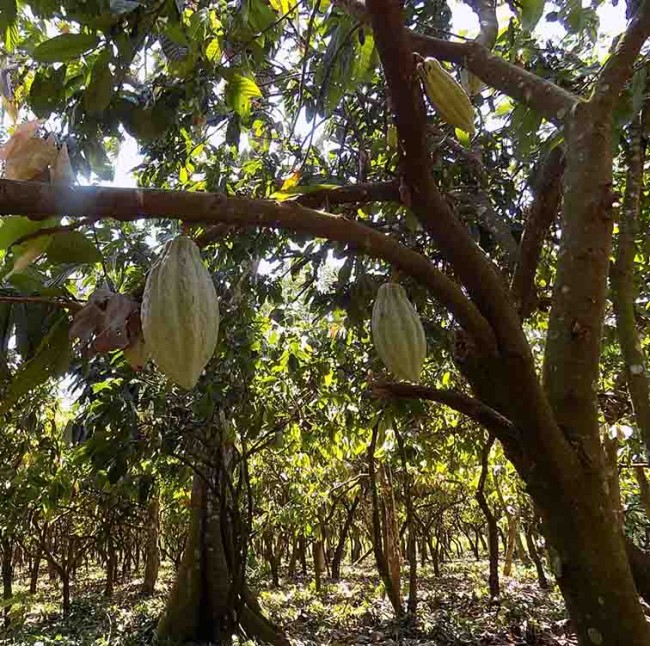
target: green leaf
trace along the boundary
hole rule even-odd
[[[56,69],[50,67],[40,70],[36,73],[30,89],[29,99],[31,107],[37,117],[47,119],[52,112],[60,108],[65,96],[65,90],[66,66],[63,65]]]
[[[77,231],[69,231],[55,234],[51,236],[51,241],[46,251],[46,255],[49,261],[55,263],[78,264],[92,264],[100,261],[102,256],[96,246],[81,233]]]
[[[520,16],[521,24],[524,30],[531,32],[534,30],[544,12],[545,0],[521,0],[520,5]]]
[[[70,359],[70,342],[68,336],[68,317],[64,315],[56,321],[40,344],[34,357],[20,367],[8,387],[4,399],[0,404],[0,413],[5,413],[23,396],[52,377],[60,375],[67,369]]]
[[[0,249],[8,249],[16,240],[37,230],[43,225],[39,222],[33,221],[21,216],[10,216],[1,219],[0,228]]]
[[[237,114],[243,117],[248,115],[250,111],[250,105],[252,98],[261,97],[262,93],[253,79],[238,74],[234,74],[227,85],[226,92],[226,102]]]
[[[94,34],[69,34],[60,35],[44,42],[37,46],[33,53],[33,57],[36,61],[44,63],[65,62],[79,57],[97,46],[99,39]]]
[[[101,114],[109,105],[113,92],[113,77],[109,69],[110,53],[108,49],[104,49],[93,66],[92,71],[91,79],[84,94],[84,106],[89,114]]]

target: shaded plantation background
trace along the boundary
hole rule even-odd
[[[647,145],[650,134],[650,0],[467,2],[406,0],[0,0],[0,519],[1,637],[7,644],[319,644],[323,643],[648,645],[650,584],[650,396],[646,361],[650,324]],[[134,356],[144,337],[140,315],[145,283],[165,244],[181,234],[193,240],[216,291],[221,317],[217,348],[192,390],[178,388],[153,362]],[[379,359],[370,324],[378,289],[399,282],[422,323],[428,353],[417,381],[400,381]],[[433,56],[458,83],[449,102],[466,92],[471,105],[462,123],[426,96],[417,68]],[[198,335],[188,310],[176,331],[191,344]],[[116,169],[130,187],[115,186]],[[394,344],[410,341],[395,329]]]

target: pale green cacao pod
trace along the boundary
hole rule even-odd
[[[198,247],[193,241],[184,236],[178,236],[166,246],[160,259],[151,270],[146,283],[141,312],[143,334],[148,352],[162,373],[186,390],[194,387],[206,365],[214,353],[217,341],[219,325],[219,311],[216,291],[210,275],[202,263]]]
[[[394,283],[386,283],[379,288],[373,309],[371,322],[373,343],[385,367],[397,377],[414,382],[418,382],[427,351],[424,330],[420,319],[401,285]]]
[[[430,102],[446,122],[465,131],[470,134],[474,134],[475,130],[474,123],[474,109],[470,99],[463,88],[450,73],[446,71],[436,59],[430,58],[417,65],[418,73],[423,83],[426,94]]]

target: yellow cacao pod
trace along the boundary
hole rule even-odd
[[[202,263],[198,247],[192,240],[184,236],[178,236],[166,246],[160,259],[150,271],[145,287],[141,311],[143,335],[147,350],[161,372],[174,382],[187,390],[194,387],[206,365],[214,353],[217,341],[219,325],[219,311],[216,291],[210,275]]]
[[[468,96],[463,88],[442,66],[436,59],[430,58],[417,65],[418,73],[423,83],[426,94],[430,102],[443,119],[452,126],[457,127],[471,134],[475,133],[474,122],[474,109]]]
[[[396,283],[386,283],[379,288],[373,309],[371,323],[373,343],[385,367],[397,377],[414,382],[418,382],[427,351],[425,335],[421,321],[402,286]]]

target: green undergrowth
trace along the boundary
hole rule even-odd
[[[293,581],[284,580],[279,588],[271,588],[266,579],[253,580],[260,592],[261,603],[273,620],[284,627],[293,645],[391,644],[416,645],[489,644],[500,645],[515,644],[566,645],[575,643],[567,633],[564,607],[557,590],[546,592],[540,589],[530,569],[516,567],[511,578],[502,578],[502,596],[498,605],[490,601],[486,586],[487,562],[456,561],[444,564],[441,577],[435,577],[428,566],[420,570],[417,622],[408,619],[396,620],[378,578],[370,566],[344,569],[340,582],[325,581],[320,592],[316,592],[311,578],[299,576]],[[110,599],[103,596],[103,574],[101,570],[81,570],[74,585],[71,615],[66,621],[61,618],[60,589],[44,577],[35,596],[27,595],[21,579],[15,589],[20,602],[13,608],[14,630],[0,638],[1,645],[66,646],[138,646],[154,643],[154,629],[172,578],[171,568],[164,567],[156,595],[150,598],[143,597],[139,591],[141,579],[116,584],[114,595]],[[403,578],[406,583],[408,573],[405,568]]]

